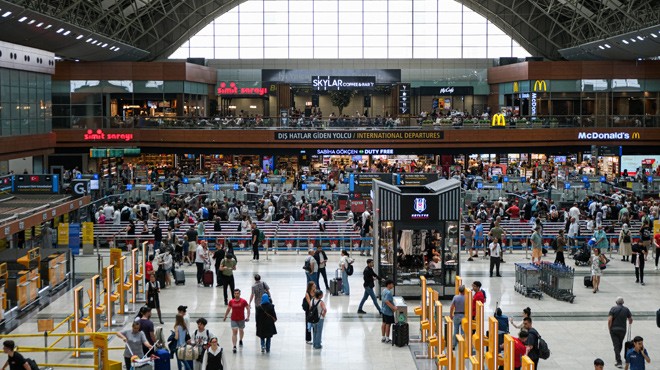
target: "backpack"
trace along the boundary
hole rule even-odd
[[[130,211],[128,208],[125,208],[125,209],[121,211],[120,216],[120,220],[123,221],[129,221],[130,219],[131,212]]]
[[[26,358],[25,360],[29,365],[32,370],[39,370],[39,368],[37,364],[34,360],[30,358]]]
[[[318,309],[318,305],[320,304],[320,299],[317,303],[312,305],[308,311],[306,317],[308,322],[314,324],[319,322],[320,320]]]
[[[198,357],[195,359],[200,362],[203,362],[203,357],[205,352],[207,348],[207,344],[197,344],[198,352]],[[206,333],[207,341],[210,340],[210,334],[208,329],[205,329]],[[197,328],[194,333],[193,339],[194,338],[196,338],[198,333],[198,332]]]
[[[354,268],[352,262],[349,262],[346,268],[346,273],[348,276],[352,276],[354,272]]]
[[[538,346],[539,358],[546,360],[550,357],[550,351],[548,346],[545,340],[540,336],[539,335]]]
[[[623,242],[626,243],[630,243],[631,241],[630,232],[626,232],[628,233],[624,233],[623,238]]]
[[[263,231],[261,230],[259,230],[259,235],[258,233],[257,241],[260,243],[264,241],[265,239],[265,235]]]
[[[307,257],[304,263],[303,270],[308,271],[306,272],[311,272],[311,258]]]

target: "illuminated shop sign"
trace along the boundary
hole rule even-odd
[[[640,132],[634,132],[631,134],[627,132],[578,132],[578,140],[621,140],[640,139]]]
[[[533,91],[531,95],[531,105],[530,103],[531,111],[531,116],[534,117],[537,115],[537,92],[543,91],[543,92],[547,91],[547,84],[545,80],[536,80],[533,87]]]
[[[349,132],[333,131],[318,131],[310,132],[290,131],[274,132],[274,140],[296,141],[312,140],[442,140],[444,137],[444,131],[406,131],[401,132],[391,131],[353,131]]]
[[[312,85],[315,90],[344,90],[367,89],[373,89],[375,86],[375,76],[312,76]]]
[[[437,196],[426,196],[418,194],[419,195],[403,195],[401,198],[401,220],[430,221],[437,220],[439,213],[439,202]]]
[[[83,141],[130,141],[134,140],[134,135],[131,133],[105,133],[102,129],[98,129],[94,131],[90,129],[86,131],[83,137]]]
[[[339,149],[315,149],[315,155],[376,155],[394,155],[394,149],[351,149],[341,148]]]
[[[225,82],[221,82],[217,90],[217,95],[257,95],[262,96],[268,94],[268,88],[258,87],[238,87],[235,82],[229,82],[228,84]]]

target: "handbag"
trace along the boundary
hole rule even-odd
[[[632,323],[630,323],[628,329],[627,334],[627,338],[624,344],[624,356],[630,349],[634,348],[634,343],[631,339],[632,325]]]
[[[599,257],[599,268],[602,270],[606,269],[608,260],[607,259],[607,258],[602,255]],[[604,257],[605,261],[603,261],[603,258],[600,257],[603,257]]]
[[[273,322],[276,322],[277,320],[277,318],[271,315],[264,310],[264,312],[269,318],[273,320]]]
[[[185,344],[185,345],[178,347],[176,353],[179,360],[189,361],[196,360],[199,356],[199,352],[198,347],[190,344]]]

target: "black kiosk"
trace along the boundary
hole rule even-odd
[[[449,298],[454,295],[455,277],[459,274],[460,216],[460,182],[454,179],[446,180],[442,179],[423,186],[395,186],[373,179],[373,221],[375,266],[379,275],[385,279],[392,279],[395,283],[395,295],[417,299],[420,299],[420,276],[427,277],[427,286],[437,290],[442,298]]]

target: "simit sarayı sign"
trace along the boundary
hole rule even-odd
[[[131,141],[134,139],[134,135],[131,133],[106,133],[102,130],[98,128],[95,132],[89,128],[84,135],[83,140],[86,141]]]
[[[217,95],[257,95],[262,96],[268,94],[268,89],[261,87],[241,87],[239,88],[235,82],[229,82],[229,85],[225,82],[221,82],[217,90]]]

